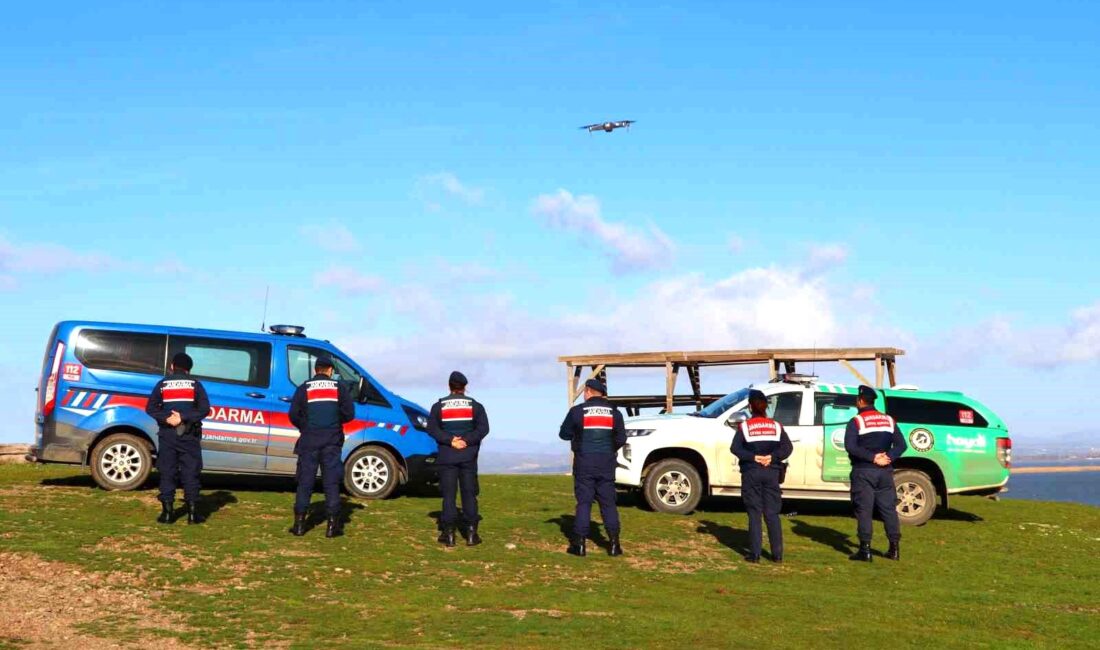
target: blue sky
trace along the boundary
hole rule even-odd
[[[49,328],[57,320],[87,318],[254,330],[260,323],[265,286],[272,287],[268,321],[295,322],[345,348],[390,387],[423,403],[434,398],[451,367],[467,370],[501,437],[553,437],[565,402],[559,354],[623,350],[853,344],[903,346],[902,378],[928,388],[962,389],[1001,413],[1016,433],[1040,436],[1094,427],[1091,384],[1100,358],[1100,272],[1095,262],[1100,202],[1100,9],[1089,3],[926,3],[903,10],[874,3],[559,3],[529,10],[515,4],[221,3],[117,3],[30,5],[8,9],[0,35],[0,304],[6,319],[0,369],[1,440],[31,439],[34,381]],[[631,132],[587,134],[575,128],[594,120],[637,119]],[[708,390],[732,389],[733,378],[714,377]]]

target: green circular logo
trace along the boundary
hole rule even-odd
[[[930,430],[922,428],[917,428],[910,432],[909,437],[910,446],[915,450],[919,452],[926,452],[932,449],[934,445],[934,435]]]

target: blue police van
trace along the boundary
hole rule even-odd
[[[319,355],[333,358],[336,379],[349,384],[356,402],[355,420],[345,425],[344,484],[350,494],[366,498],[387,498],[403,483],[433,480],[437,444],[427,433],[427,411],[389,391],[347,355],[327,341],[307,338],[299,326],[272,326],[268,333],[247,333],[147,325],[70,321],[56,324],[47,342],[38,389],[35,442],[30,457],[37,462],[88,465],[97,484],[107,490],[131,490],[143,485],[152,470],[158,446],[157,425],[143,410],[153,385],[165,375],[167,362],[175,353],[186,352],[194,361],[192,376],[201,381],[209,394],[212,409],[203,423],[203,471],[213,473],[295,475],[294,446],[299,434],[288,420],[289,404],[297,386],[312,376],[314,362]]]

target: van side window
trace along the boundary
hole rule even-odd
[[[270,381],[271,345],[267,343],[222,339],[172,336],[170,342],[170,351],[172,355],[182,351],[191,356],[194,363],[191,373],[194,377],[213,381],[259,387],[268,387]]]
[[[768,397],[768,416],[785,426],[798,426],[799,424],[802,401],[802,391],[773,394]]]
[[[844,407],[856,407],[856,395],[819,392],[816,392],[814,398],[815,402],[814,421],[814,425],[820,426],[825,424],[824,419],[824,411],[827,406],[834,405]]]
[[[316,358],[323,353],[331,357],[334,364],[334,379],[350,383],[353,387],[358,386],[361,375],[342,359],[319,350],[294,346],[288,346],[287,364],[288,368],[288,378],[296,387],[307,380],[313,375]],[[390,404],[373,384],[369,378],[364,378],[361,400],[368,404],[390,408]]]
[[[974,427],[988,427],[988,421],[971,406],[957,402],[905,397],[888,397],[886,403],[886,413],[901,422],[917,424]]]
[[[117,331],[95,330],[82,330],[77,339],[75,355],[88,368],[158,375],[164,375],[167,337],[163,335]]]

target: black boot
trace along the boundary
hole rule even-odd
[[[861,540],[859,548],[855,553],[851,555],[849,559],[853,561],[857,561],[872,562],[871,546],[870,542],[862,542]]]
[[[760,563],[760,556],[750,553],[745,556],[745,560],[750,563]]]
[[[482,540],[478,534],[477,524],[474,525],[470,525],[467,530],[466,540],[467,546],[475,546],[481,544]]]
[[[197,505],[197,501],[186,501],[187,521],[188,524],[202,524],[206,519],[198,509]]]
[[[169,524],[173,523],[173,502],[167,501],[162,501],[162,510],[156,521],[161,524]]]
[[[303,536],[306,532],[306,513],[295,513],[294,518],[294,523],[292,529],[289,531],[295,536]]]
[[[326,538],[334,538],[340,536],[342,533],[342,528],[339,517],[335,516],[329,516],[327,522],[326,532],[325,534]]]
[[[892,560],[896,561],[900,561],[900,540],[890,540],[889,548],[886,554],[886,558]]]
[[[571,542],[567,550],[567,553],[580,557],[586,556],[586,539],[582,537],[574,537]]]
[[[455,527],[452,525],[445,525],[442,530],[440,535],[438,538],[438,542],[449,548],[455,547],[456,543]]]
[[[620,537],[618,533],[609,533],[609,542],[608,555],[614,557],[621,556],[623,552],[620,541]]]

